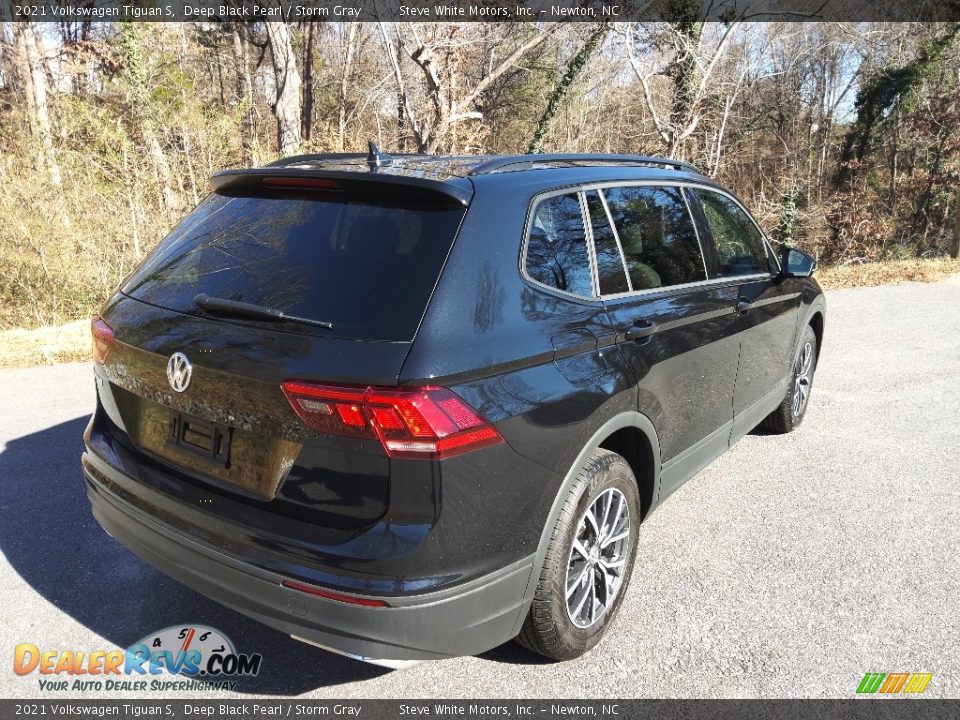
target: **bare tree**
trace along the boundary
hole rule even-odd
[[[153,164],[154,174],[159,187],[162,203],[169,220],[175,219],[180,207],[180,200],[173,186],[172,176],[169,163],[159,140],[157,126],[151,111],[151,105],[148,100],[149,92],[142,54],[142,50],[137,27],[132,23],[123,23],[121,29],[121,42],[124,59],[124,72],[129,94],[128,103],[139,126],[139,131]]]
[[[400,64],[401,59],[399,46],[393,41],[393,36],[386,23],[380,22],[378,26],[383,40],[385,51],[397,85],[397,127],[401,145],[403,145],[405,127],[408,122],[418,149],[424,147],[424,139],[416,113],[409,100],[406,80]]]
[[[642,88],[645,105],[667,155],[682,158],[684,143],[698,127],[709,82],[736,29],[742,24],[738,21],[731,22],[726,28],[716,46],[709,50],[704,47],[702,35],[704,22],[699,19],[671,24],[664,31],[669,42],[673,47],[673,55],[666,67],[655,69],[644,68],[636,54],[636,24],[625,24],[624,36],[629,62]],[[651,85],[651,78],[661,76],[669,79],[673,88],[672,97],[665,103],[657,103]]]
[[[480,77],[470,88],[459,95],[455,69],[452,64],[453,52],[441,52],[441,46],[466,49],[466,42],[461,45],[448,35],[442,43],[424,39],[415,23],[405,30],[410,36],[405,38],[398,24],[393,24],[393,31],[384,23],[380,23],[381,35],[397,81],[399,101],[421,152],[432,152],[443,142],[456,124],[466,120],[481,120],[484,112],[476,108],[478,101],[493,83],[510,70],[533,49],[544,42],[556,32],[560,24],[554,24],[545,30],[539,28],[500,62],[483,68]],[[423,93],[432,110],[428,113],[425,109],[417,110],[396,51],[397,46],[401,48],[418,69],[423,83]]]
[[[359,22],[349,22],[345,46],[339,88],[338,122],[337,126],[338,136],[338,149],[343,152],[346,147],[346,129],[348,116],[350,83],[352,77],[354,56],[356,52],[358,31],[360,26]]]
[[[13,23],[13,33],[16,52],[16,62],[25,97],[32,134],[38,143],[38,158],[41,165],[45,165],[49,171],[51,183],[56,187],[62,187],[62,179],[53,144],[53,134],[47,99],[47,78],[33,23]]]
[[[559,152],[667,152],[693,161],[744,198],[763,226],[829,264],[960,253],[960,31],[948,23],[822,22],[704,22],[702,0],[670,0],[671,23],[613,24],[605,39],[597,25],[501,23],[298,24],[193,22],[180,25],[70,21],[46,24],[0,23],[0,326],[74,319],[93,311],[181,214],[183,201],[203,196],[211,174],[224,167],[258,164],[274,153],[274,132],[281,152],[360,149],[359,141],[374,138],[385,148],[457,153],[514,153],[528,149],[532,138]],[[54,213],[48,194],[34,189],[53,186],[62,173]],[[852,182],[836,185],[839,172],[850,172]]]
[[[527,153],[537,153],[541,152],[544,139],[558,108],[567,94],[570,88],[582,71],[588,60],[607,35],[609,28],[608,23],[602,23],[593,29],[568,63],[566,70],[556,82],[527,149]]]
[[[301,128],[302,99],[301,94],[302,83],[289,30],[286,24],[281,22],[265,22],[268,35],[274,72],[276,99],[272,109],[277,120],[278,134],[278,151],[283,155],[291,155],[299,151],[302,143]]]
[[[303,40],[303,99],[301,115],[301,131],[303,140],[308,143],[311,139],[313,126],[314,98],[314,59],[316,23],[307,21],[304,25],[305,33]]]
[[[953,206],[953,226],[950,235],[950,240],[948,249],[948,253],[950,257],[955,259],[960,258],[960,190],[954,191]]]
[[[253,86],[250,72],[246,36],[246,27],[244,23],[233,23],[231,36],[232,42],[231,46],[236,76],[236,97],[242,108],[243,122],[241,130],[241,140],[245,162],[250,165],[255,165],[257,161],[255,149],[257,145],[256,138],[256,128]]]

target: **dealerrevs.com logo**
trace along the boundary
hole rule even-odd
[[[168,691],[172,690],[237,689],[238,678],[256,676],[260,671],[262,655],[237,653],[233,642],[217,629],[201,625],[171,626],[145,637],[125,650],[118,649],[93,651],[42,649],[31,643],[17,644],[14,654],[14,673],[25,676],[37,673],[40,689],[47,691]]]

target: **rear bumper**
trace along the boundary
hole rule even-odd
[[[284,576],[225,554],[219,549],[196,541],[140,510],[110,490],[105,472],[119,472],[83,456],[87,491],[95,518],[110,535],[159,570],[197,591],[260,622],[305,641],[370,662],[394,666],[406,661],[418,661],[481,653],[510,639],[516,632],[528,604],[524,597],[533,567],[532,555],[493,573],[458,586],[424,594],[382,598],[390,604],[388,608],[358,606],[318,597],[282,586]]]

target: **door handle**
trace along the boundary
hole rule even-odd
[[[638,341],[649,337],[656,332],[657,327],[655,323],[643,320],[637,320],[634,324],[624,331],[623,336],[626,341]]]
[[[751,304],[750,300],[745,297],[740,297],[737,301],[735,306],[735,310],[736,314],[743,315],[748,314]]]

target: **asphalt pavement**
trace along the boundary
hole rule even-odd
[[[81,435],[93,404],[93,379],[87,364],[0,371],[0,654],[0,697],[68,697],[40,690],[37,673],[20,677],[10,667],[15,644],[29,642],[43,649],[94,651],[126,647],[156,629],[197,622],[223,630],[242,651],[263,653],[261,675],[243,682],[237,691],[207,692],[203,697],[301,696],[318,698],[852,697],[865,672],[933,672],[926,696],[960,698],[960,469],[960,275],[942,282],[844,290],[829,293],[825,343],[807,417],[799,431],[785,436],[751,434],[684,486],[642,525],[635,573],[614,627],[591,654],[569,663],[549,663],[510,643],[480,656],[428,663],[400,671],[387,671],[304,645],[220,606],[166,578],[107,537],[90,515],[80,476]],[[90,691],[88,697],[125,697]]]

